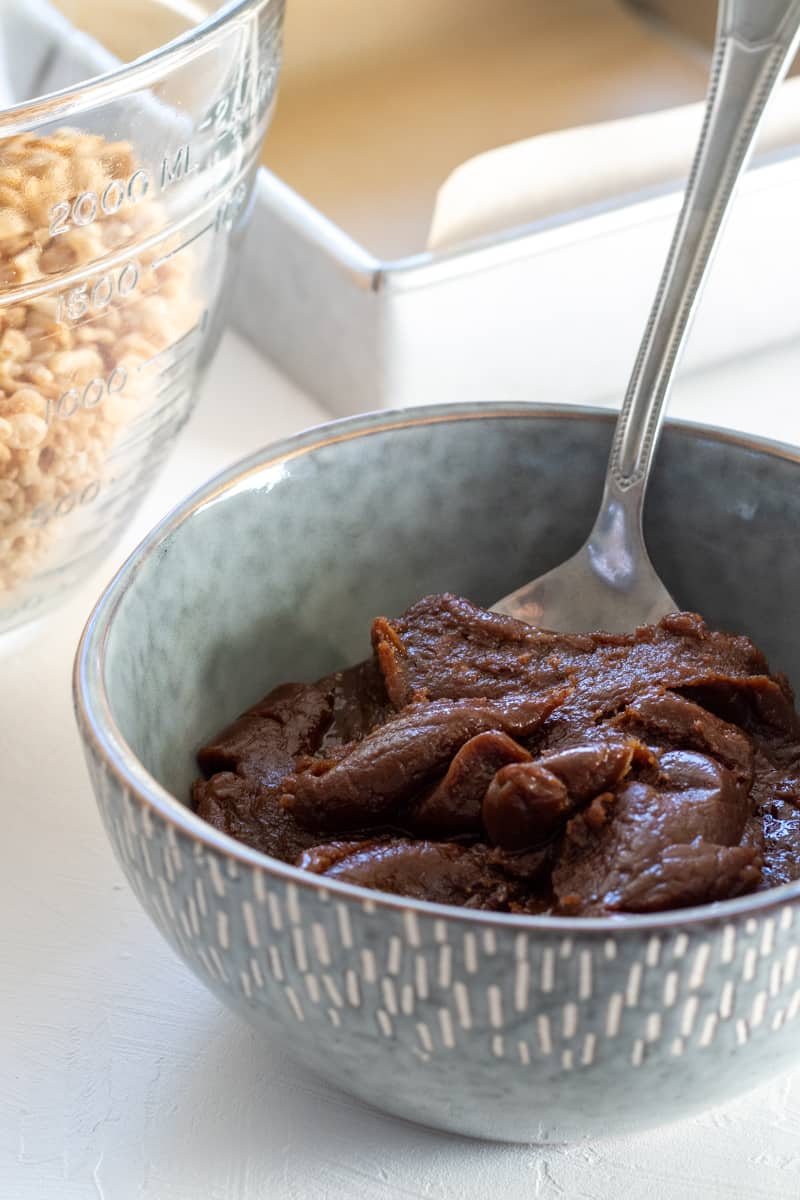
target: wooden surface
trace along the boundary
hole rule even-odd
[[[265,146],[264,162],[295,189],[379,257],[394,257],[423,250],[437,190],[455,166],[479,152],[547,131],[687,103],[703,97],[706,81],[706,63],[687,45],[656,33],[617,0],[460,0],[457,14],[452,0],[414,0],[408,8],[362,0],[288,0],[285,63],[277,112]],[[312,49],[326,43],[318,28],[320,5],[335,33],[329,54]],[[347,36],[360,52],[344,52]]]
[[[109,849],[92,797],[71,710],[70,673],[74,649],[86,614],[115,562],[108,562],[61,608],[35,626],[0,639],[0,776],[3,804],[0,881],[0,1200],[488,1200],[790,1200],[800,1198],[800,1070],[731,1105],[673,1126],[634,1137],[544,1149],[477,1144],[383,1118],[292,1064],[289,1044],[265,1044],[218,1004],[173,954],[139,907]],[[260,444],[315,422],[325,416],[234,336],[228,334],[176,453],[113,559],[118,562],[141,534],[190,488]],[[796,395],[800,349],[794,348],[681,381],[671,411],[800,442]]]

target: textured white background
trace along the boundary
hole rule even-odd
[[[508,1200],[798,1200],[800,1196],[800,1070],[739,1101],[680,1124],[631,1138],[545,1150],[484,1144],[450,1138],[382,1117],[295,1067],[282,1046],[262,1043],[209,996],[168,949],[137,905],[106,843],[93,802],[71,713],[70,672],[74,649],[88,609],[115,563],[108,563],[77,595],[38,625],[0,640],[0,1200],[486,1200],[493,1195]],[[168,507],[213,472],[265,442],[323,419],[325,414],[229,334],[208,380],[200,405],[159,483],[116,556],[117,561]],[[797,398],[800,350],[790,349],[681,382],[671,411],[800,443]]]

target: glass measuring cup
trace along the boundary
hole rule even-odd
[[[36,617],[86,574],[110,548],[162,464],[176,434],[190,412],[200,378],[217,344],[232,258],[241,236],[264,133],[272,113],[280,59],[283,0],[237,0],[159,50],[89,80],[0,113],[0,631]]]

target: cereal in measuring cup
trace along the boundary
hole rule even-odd
[[[38,570],[48,555],[57,560],[60,541],[69,537],[69,515],[89,510],[101,495],[113,501],[114,489],[124,494],[126,477],[110,465],[154,408],[154,388],[146,364],[196,324],[199,310],[191,295],[191,267],[187,257],[165,258],[165,243],[156,239],[166,222],[162,207],[148,196],[148,177],[136,162],[130,144],[64,128],[46,137],[23,134],[0,141],[0,598]],[[141,250],[150,238],[157,244]]]

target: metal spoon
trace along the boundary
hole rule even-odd
[[[768,102],[794,56],[800,37],[800,0],[721,0],[713,60],[703,125],[677,225],[616,426],[600,508],[588,540],[572,558],[499,601],[493,609],[545,628],[578,632],[600,629],[619,633],[656,620],[677,608],[649,560],[643,537],[642,516],[644,498],[668,394],[696,304],[738,180],[743,171]]]

